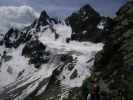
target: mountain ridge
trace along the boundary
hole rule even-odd
[[[14,99],[31,100],[40,100],[49,99],[53,98],[54,100],[65,99],[69,99],[69,96],[71,96],[71,91],[72,89],[75,96],[72,99],[76,97],[75,90],[81,92],[80,88],[82,85],[84,79],[89,76],[89,68],[93,65],[93,61],[89,59],[94,59],[94,55],[95,55],[97,51],[101,50],[103,45],[101,42],[96,44],[91,42],[82,41],[84,42],[75,41],[71,40],[72,31],[71,26],[62,21],[57,20],[48,16],[45,10],[40,14],[40,17],[34,21],[31,25],[21,30],[19,30],[12,28],[7,32],[2,40],[1,49],[0,51],[1,55],[1,70],[0,74],[1,84],[5,83],[0,90],[0,98],[4,100],[9,99],[16,100]]]

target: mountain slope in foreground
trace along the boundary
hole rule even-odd
[[[93,70],[94,75],[91,76],[93,77],[95,76],[99,82],[101,89],[102,92],[105,99],[106,100],[133,100],[133,58],[133,16],[133,1],[131,0],[125,4],[125,5],[121,7],[119,11],[117,12],[117,16],[112,20],[114,21],[113,28],[110,35],[109,35],[104,47],[102,51],[97,54]]]

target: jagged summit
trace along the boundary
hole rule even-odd
[[[40,15],[40,17],[33,22],[30,27],[32,28],[36,28],[37,31],[40,31],[40,28],[43,26],[50,25],[57,24],[60,22],[54,18],[50,17],[45,10],[43,10]]]
[[[90,16],[94,14],[95,15],[100,16],[100,14],[96,12],[97,11],[88,4],[87,4],[85,5],[81,8],[80,9],[81,12],[85,13],[85,12],[90,15]]]
[[[46,11],[44,10],[43,10],[40,15],[39,20],[40,20],[44,18],[45,19],[49,18],[49,17]]]
[[[50,18],[45,10],[43,10],[40,15],[39,19],[38,20],[38,24],[44,26],[48,24],[48,22],[49,18]]]
[[[8,32],[6,33],[5,34],[2,38],[1,41],[1,45],[3,44],[8,48],[16,48],[21,44],[31,40],[31,38],[36,37],[34,36],[39,34],[37,33],[44,31],[49,28],[52,32],[53,31],[55,30],[53,26],[56,24],[60,24],[59,23],[56,19],[49,17],[46,11],[44,9],[41,13],[39,18],[34,21],[31,25],[27,26],[24,28],[20,30],[16,28],[10,28]],[[58,35],[56,34],[58,33],[54,32],[55,35]],[[44,30],[41,29],[43,29],[42,26],[43,28],[44,26]],[[46,29],[45,26],[46,26],[47,26]]]
[[[84,41],[88,41],[97,42],[101,41],[101,38],[102,34],[97,27],[101,20],[102,19],[99,13],[94,10],[91,6],[87,4],[88,5],[86,5],[81,8],[76,12],[72,13],[73,14],[69,16],[66,20],[67,23],[71,25],[73,32],[71,39],[73,40]]]
[[[66,41],[73,40],[83,41],[87,41],[98,42],[103,40],[103,33],[106,34],[107,32],[103,29],[99,29],[99,26],[100,22],[103,21],[103,19],[100,15],[100,14],[95,11],[91,6],[87,4],[87,5],[84,6],[78,11],[74,13],[66,19],[66,23],[70,23],[69,24],[71,27],[73,32]],[[66,24],[64,23],[63,23],[59,20],[50,17],[45,10],[43,10],[40,15],[40,17],[33,22],[30,26],[26,27],[23,29],[19,31],[17,31],[17,36],[15,35],[16,33],[16,31],[10,32],[12,33],[7,32],[6,34],[12,34],[9,38],[14,36],[15,41],[11,43],[12,45],[12,47],[16,47],[21,43],[25,42],[30,40],[33,34],[36,34],[36,36],[38,32],[41,32],[45,30],[42,30],[42,27],[48,26],[54,33],[55,34],[55,38],[59,38],[58,37],[60,33],[57,33],[54,28],[53,26],[57,24]],[[110,24],[108,24],[108,20],[104,20],[105,23],[107,24],[105,25],[109,27],[107,28],[110,29]],[[104,27],[104,25],[103,23],[100,27]],[[34,32],[31,32],[31,28],[32,30]],[[11,46],[6,45],[9,47],[11,47]],[[109,30],[107,31],[109,32],[111,30]],[[5,37],[3,40],[4,41]],[[105,17],[104,19],[106,19]],[[7,42],[6,44],[8,44]]]

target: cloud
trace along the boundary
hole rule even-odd
[[[0,0],[0,6],[7,5],[9,6],[10,5],[18,6],[23,5],[28,5],[32,7],[38,11],[39,12],[40,12],[45,9],[45,11],[46,9],[49,15],[55,17],[53,16],[58,16],[58,17],[62,16],[66,17],[70,15],[73,11],[77,10],[81,7],[86,4],[89,4],[100,13],[102,14],[100,15],[109,16],[115,16],[115,12],[128,0]]]
[[[4,6],[0,7],[0,32],[4,32],[8,31],[9,28],[13,27],[17,27],[19,28],[32,23],[39,15],[32,7],[28,6],[18,6],[20,7],[12,6]]]

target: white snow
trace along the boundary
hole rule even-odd
[[[104,29],[104,25],[105,23],[101,21],[97,26],[97,28],[103,30]]]
[[[61,33],[61,39],[55,40],[54,37],[51,40],[52,34],[51,36],[47,35],[49,30],[49,29],[44,32],[42,36],[42,33],[39,38],[39,40],[49,48],[49,50],[52,50],[58,54],[67,54],[71,53],[71,54],[79,59],[76,60],[78,60],[73,71],[68,71],[68,65],[65,66],[63,70],[62,74],[61,74],[59,79],[61,80],[62,84],[71,87],[80,87],[82,84],[83,80],[89,76],[90,75],[90,71],[89,69],[93,64],[94,60],[90,61],[92,62],[87,63],[88,60],[94,58],[95,54],[99,51],[102,50],[103,45],[102,43],[94,44],[96,43],[87,42],[83,42],[71,41],[70,43],[66,43],[65,40],[67,38],[72,34],[69,26],[64,25],[57,25],[56,28],[58,33]],[[74,79],[70,79],[70,77],[75,69],[78,73],[78,76]],[[65,79],[63,79],[63,76],[65,76]],[[63,37],[63,42],[62,40]]]
[[[40,40],[48,42],[52,41],[51,42],[57,41],[55,42],[59,43],[57,42],[61,43],[64,42],[62,43],[66,42],[66,39],[71,37],[71,33],[72,33],[71,27],[66,25],[67,24],[55,24],[51,26],[46,26],[41,28],[42,31],[45,29],[47,29],[43,32],[39,32],[41,33],[39,34]],[[59,35],[59,38],[57,39],[55,39],[55,33]],[[52,32],[52,28],[51,30],[52,27],[54,31],[55,29],[55,32]]]
[[[82,58],[78,57],[78,61],[79,60],[76,64],[74,69],[72,69],[74,70],[69,72],[68,70],[63,70],[62,75],[65,76],[65,79],[62,79],[62,84],[67,85],[65,86],[76,87],[80,87],[82,85],[82,81],[88,76],[90,75],[89,70],[87,67],[88,66],[86,62],[85,63],[86,59],[85,60],[83,56],[83,58],[81,57]],[[70,77],[75,70],[77,70],[77,74],[78,73],[76,77],[77,78],[71,79],[70,78]]]
[[[38,33],[38,37],[40,41],[41,42],[46,46],[48,51],[51,53],[50,60],[47,64],[43,64],[39,69],[34,68],[34,66],[33,65],[29,65],[28,62],[29,59],[21,55],[24,45],[19,46],[19,48],[9,50],[7,54],[12,56],[12,58],[10,61],[2,63],[0,75],[0,87],[2,87],[8,84],[12,83],[14,83],[8,86],[10,86],[19,83],[15,88],[9,91],[10,92],[19,88],[25,86],[30,83],[32,85],[27,86],[27,88],[23,90],[23,93],[18,97],[14,100],[18,100],[22,99],[33,91],[38,87],[39,83],[45,79],[46,79],[50,78],[53,73],[53,72],[58,66],[62,65],[62,63],[59,59],[57,55],[63,54],[67,54],[72,55],[73,58],[76,59],[75,65],[72,71],[68,70],[69,63],[65,65],[62,72],[61,73],[58,77],[58,78],[61,82],[62,85],[68,87],[72,88],[75,87],[80,87],[85,79],[89,76],[90,76],[90,69],[93,64],[94,60],[90,60],[94,58],[96,53],[97,52],[101,50],[102,50],[103,45],[102,43],[94,44],[96,43],[86,42],[71,41],[68,43],[66,43],[66,39],[70,38],[72,31],[70,27],[65,24],[55,24],[52,26],[56,33],[59,34],[59,38],[57,39],[55,39],[55,33],[53,33],[50,27],[50,26],[41,27],[41,32]],[[40,95],[45,89],[48,83],[48,82],[38,91],[37,95]],[[69,78],[76,69],[78,73],[76,77],[72,79]],[[8,73],[6,69],[10,66],[11,69],[12,67],[12,74]],[[24,70],[24,72],[19,78],[18,75],[19,73]],[[31,32],[33,31],[34,33],[34,29],[32,29]],[[3,52],[1,48],[0,50],[2,52]],[[65,79],[63,78],[65,75]],[[89,62],[88,62],[89,60],[91,61]],[[22,80],[22,84],[21,82]]]
[[[28,74],[34,71],[34,67],[28,64],[28,59],[27,59],[23,56],[21,56],[22,50],[24,46],[20,46],[19,48],[15,49],[11,49],[7,54],[7,55],[11,55],[11,57],[12,57],[10,61],[6,62],[2,62],[0,76],[0,87],[2,87],[8,85],[8,84],[13,82],[17,79],[19,72],[25,69],[28,69],[26,70],[25,71],[25,76],[27,72],[27,74]],[[10,67],[12,70],[12,74],[11,74],[6,70]]]
[[[67,38],[70,38],[71,36],[72,31],[70,26],[68,26],[65,24],[57,24],[52,27],[55,29],[57,34],[59,34],[59,38],[60,42],[65,42]]]

